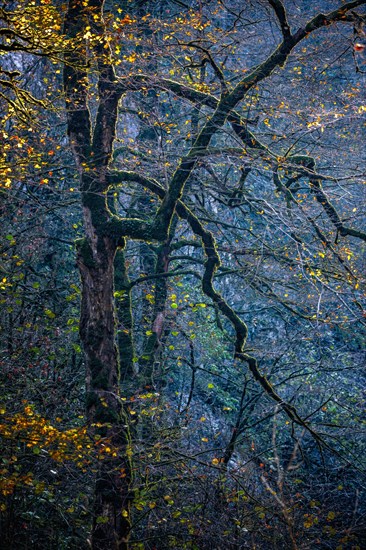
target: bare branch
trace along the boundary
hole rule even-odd
[[[272,7],[275,12],[279,22],[284,40],[291,38],[291,33],[289,23],[288,23],[286,11],[281,1],[282,0],[267,0]]]

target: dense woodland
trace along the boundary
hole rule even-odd
[[[366,0],[30,0],[3,0],[0,10],[0,196],[1,200],[0,265],[0,547],[9,549],[178,550],[308,550],[312,549],[361,550],[366,547],[366,414],[366,260],[366,93]]]

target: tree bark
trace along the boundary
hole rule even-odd
[[[87,382],[87,396],[86,401],[88,422],[94,435],[102,444],[94,497],[92,543],[92,548],[96,550],[109,549],[127,549],[128,539],[130,528],[130,485],[131,479],[129,455],[130,445],[128,425],[124,418],[124,413],[119,396],[119,367],[118,354],[115,340],[116,326],[116,319],[114,301],[114,260],[116,249],[115,243],[107,237],[98,235],[92,225],[89,229],[93,236],[90,241],[86,239],[80,244],[78,252],[78,264],[82,281],[82,291],[80,332],[85,354]],[[102,449],[111,449],[105,454]]]
[[[72,45],[69,53],[65,53],[64,84],[68,121],[68,132],[79,174],[82,199],[85,237],[77,243],[77,261],[81,276],[82,288],[80,334],[85,354],[86,378],[86,406],[89,429],[96,442],[99,454],[94,493],[91,545],[94,550],[124,550],[128,548],[128,540],[130,532],[131,472],[130,458],[131,450],[128,418],[119,396],[120,376],[119,354],[116,342],[117,324],[114,297],[114,261],[118,248],[123,248],[124,240],[114,234],[107,226],[111,216],[106,203],[106,171],[110,160],[115,133],[115,126],[120,95],[115,90],[115,79],[112,65],[108,61],[108,56],[103,39],[103,2],[95,0],[89,9],[76,0],[70,0],[65,20],[64,30]],[[85,41],[85,32],[88,25],[101,35],[102,41],[97,43],[95,52],[99,74],[98,88],[100,100],[95,123],[93,128],[88,107],[88,56]]]

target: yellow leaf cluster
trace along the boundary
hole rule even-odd
[[[117,451],[107,438],[100,438],[95,441],[89,436],[85,425],[73,428],[61,429],[55,426],[48,420],[36,412],[33,405],[25,403],[22,411],[13,415],[8,414],[4,406],[0,406],[1,419],[0,424],[0,437],[12,442],[12,456],[8,458],[3,458],[0,468],[0,494],[6,496],[13,493],[15,487],[22,487],[36,483],[31,472],[24,473],[20,471],[14,471],[13,465],[19,460],[16,455],[27,450],[44,458],[48,458],[58,463],[72,462],[78,467],[83,469],[89,465],[93,459],[102,460],[107,456],[117,457]]]

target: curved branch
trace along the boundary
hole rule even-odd
[[[280,397],[266,377],[260,372],[257,360],[244,351],[248,333],[247,325],[235,312],[221,295],[213,286],[213,278],[221,263],[213,234],[205,228],[194,214],[180,199],[175,207],[179,217],[186,220],[190,226],[194,234],[201,238],[206,258],[202,280],[202,290],[214,303],[220,312],[228,319],[234,328],[235,334],[234,357],[247,363],[252,376],[272,399],[280,405],[292,421],[306,428],[316,439],[320,438],[298,414],[295,408]],[[132,172],[114,171],[109,173],[109,181],[111,185],[116,185],[125,181],[134,181],[141,184],[163,199],[166,192],[162,186],[156,181]]]
[[[283,37],[285,40],[291,37],[291,33],[289,23],[288,23],[286,11],[281,1],[282,0],[267,0],[275,12],[280,25]]]

